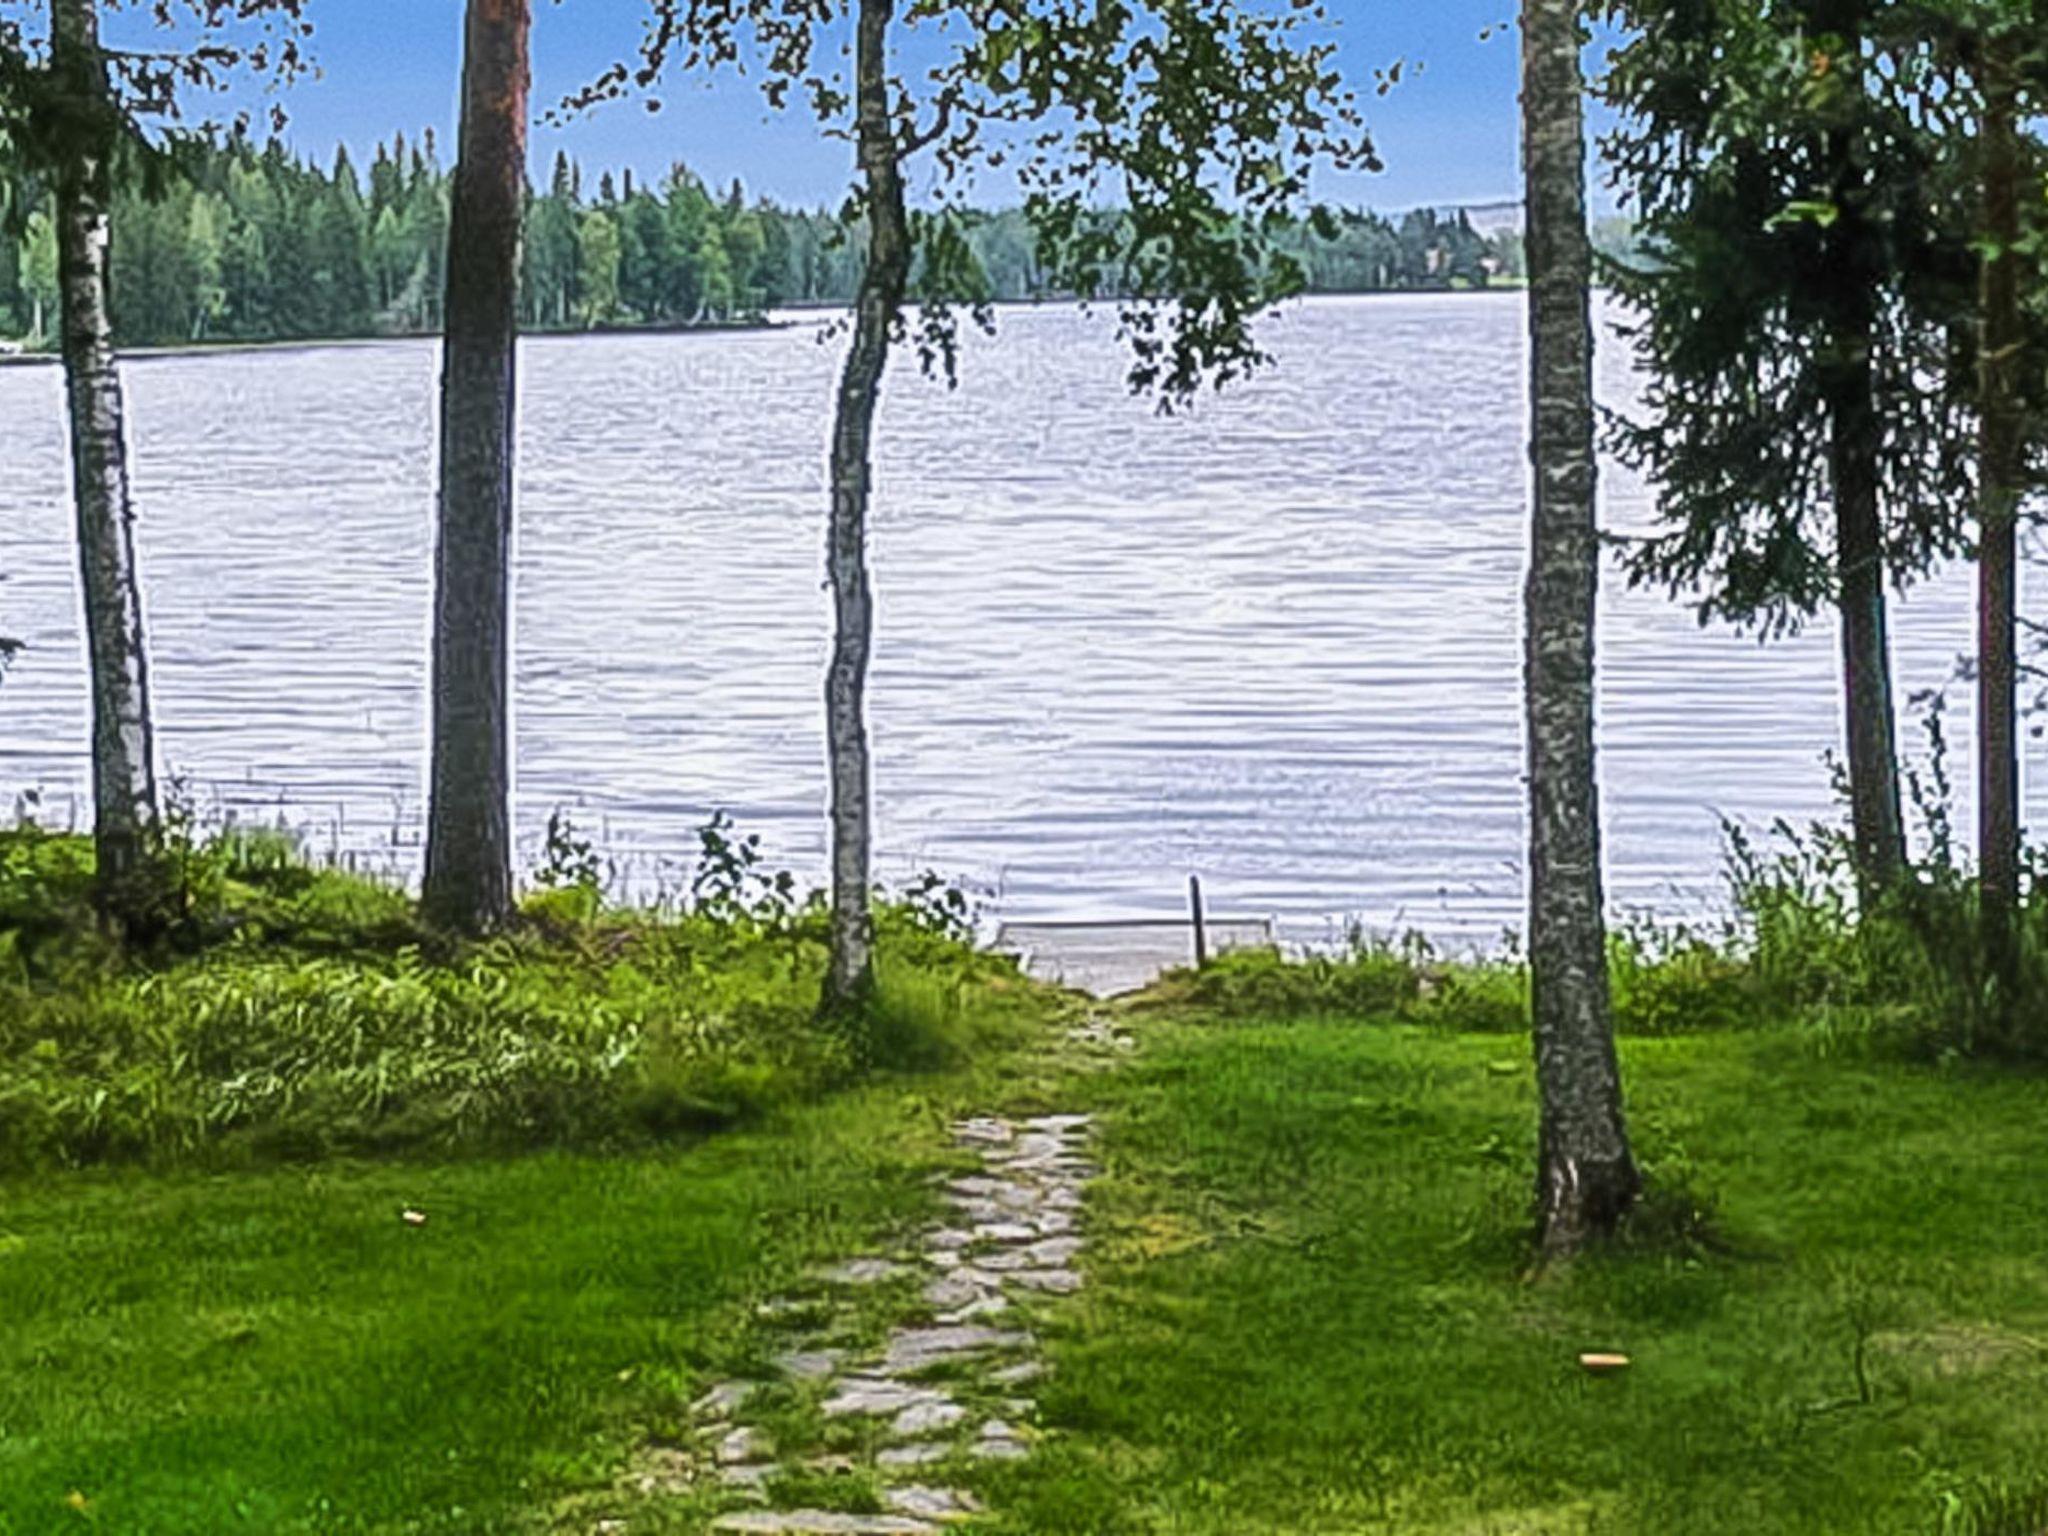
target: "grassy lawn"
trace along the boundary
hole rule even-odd
[[[608,1487],[631,1446],[674,1429],[706,1380],[744,1363],[751,1305],[816,1262],[855,1252],[933,1199],[928,1174],[948,1117],[986,1092],[986,1078],[967,1073],[879,1084],[686,1149],[611,1156],[542,1153],[511,1159],[361,1163],[223,1174],[77,1174],[0,1186],[0,1532],[21,1536],[76,1529],[129,1533],[498,1532],[552,1528],[561,1495]],[[400,1219],[408,1207],[428,1215],[418,1228]]]
[[[1823,1059],[1789,1034],[1728,1033],[1625,1044],[1634,1122],[1644,1156],[1666,1189],[1686,1189],[1711,1212],[1702,1235],[1690,1202],[1664,1199],[1635,1250],[1531,1282],[1520,1272],[1534,1106],[1525,1042],[1518,1037],[1304,1022],[1291,1025],[1151,1025],[1153,1046],[1130,1072],[1100,1082],[1110,1171],[1096,1198],[1095,1275],[1053,1352],[1059,1370],[1043,1401],[1047,1422],[1066,1432],[999,1485],[1010,1529],[1034,1532],[1786,1533],[2036,1532],[2048,1520],[1998,1516],[1998,1504],[2048,1487],[2048,1084],[2036,1078]],[[1575,1363],[1581,1349],[1624,1349],[1635,1362],[1624,1376],[1595,1380]]]
[[[1665,1195],[1633,1250],[1531,1281],[1520,1241],[1532,1101],[1519,1038],[1343,1024],[1151,1024],[1149,1050],[1123,1073],[1058,1082],[1052,1061],[995,1053],[969,1070],[874,1085],[693,1146],[624,1154],[352,1162],[227,1173],[75,1173],[0,1186],[0,1532],[479,1532],[586,1530],[598,1512],[636,1509],[612,1489],[634,1446],[675,1434],[704,1383],[757,1362],[752,1303],[926,1211],[947,1117],[971,1107],[1092,1103],[1105,1114],[1108,1174],[1095,1193],[1091,1286],[1049,1331],[1058,1371],[1041,1398],[1048,1437],[1035,1461],[979,1476],[1003,1530],[1024,1532],[2027,1533],[2035,1526],[1959,1517],[2048,1485],[2048,1223],[2039,1079],[1823,1059],[1787,1034],[1726,1034],[1626,1044],[1636,1127]],[[1635,1366],[1620,1378],[1588,1378],[1575,1363],[1584,1348],[1625,1349]],[[696,1530],[697,1515],[640,1509],[647,1529]]]

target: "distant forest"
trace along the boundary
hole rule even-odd
[[[192,146],[181,172],[146,196],[140,175],[127,177],[114,205],[112,287],[116,340],[125,345],[173,345],[198,341],[332,338],[429,333],[440,328],[450,180],[430,135],[379,146],[365,176],[341,148],[327,170],[294,156],[276,142]],[[782,305],[847,304],[854,293],[860,244],[837,213],[791,209],[746,196],[737,182],[721,195],[681,164],[654,186],[605,172],[592,186],[578,164],[562,155],[529,206],[524,245],[523,320],[534,331],[746,322]],[[1513,232],[1487,238],[1461,213],[1417,209],[1396,222],[1365,211],[1342,212],[1321,235],[1302,226],[1283,241],[1314,292],[1339,293],[1479,287],[1521,276],[1521,240]],[[47,346],[57,307],[57,253],[47,205],[30,186],[25,239],[0,239],[0,332]],[[1016,209],[968,215],[968,242],[991,300],[1046,298],[1025,215]]]

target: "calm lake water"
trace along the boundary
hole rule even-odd
[[[1474,936],[1520,920],[1519,602],[1524,512],[1522,302],[1510,294],[1313,301],[1269,326],[1279,368],[1179,419],[1125,398],[1111,325],[1063,310],[1006,312],[998,342],[973,346],[956,393],[899,368],[883,403],[873,550],[880,602],[872,711],[885,875],[930,867],[980,886],[994,916],[1177,914],[1190,870],[1203,874],[1217,912],[1276,915],[1303,938],[1342,918]],[[551,807],[564,806],[643,889],[686,879],[699,823],[725,807],[776,863],[822,877],[823,436],[838,347],[809,323],[754,334],[534,340],[525,347],[517,595],[518,826],[530,860]],[[419,853],[436,347],[400,343],[139,360],[128,366],[161,749],[203,813],[292,822],[320,849],[411,874]],[[1836,717],[1832,629],[1761,648],[1651,594],[1612,592],[1603,607],[1602,740],[1611,889],[1618,905],[1696,912],[1717,896],[1720,813],[1756,821],[1825,814]],[[30,643],[0,692],[0,796],[41,789],[47,820],[83,817],[87,720],[56,369],[0,369],[0,628]],[[1942,682],[1971,636],[1966,572],[1917,591],[1896,613],[1901,691]],[[1641,521],[1641,489],[1609,473],[1608,524]],[[1626,364],[1611,346],[1602,367],[1610,400],[1629,388]],[[1950,734],[1966,742],[1968,699],[1959,697]]]

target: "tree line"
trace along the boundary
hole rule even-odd
[[[433,334],[441,327],[452,181],[431,131],[378,144],[363,172],[342,145],[325,167],[290,152],[281,140],[200,139],[181,145],[168,166],[129,155],[117,164],[112,207],[111,304],[117,346]],[[581,164],[558,153],[547,186],[524,194],[519,312],[522,330],[537,331],[749,322],[783,305],[850,305],[857,291],[864,244],[859,221],[840,211],[789,209],[734,184],[718,192],[681,162],[651,186],[627,171],[588,178]],[[1520,276],[1518,237],[1482,237],[1462,210],[1412,209],[1397,221],[1357,209],[1275,233],[1274,246],[1299,263],[1304,291],[1327,293],[1473,288]],[[0,333],[50,343],[59,309],[56,214],[50,188],[24,183],[19,238],[0,238]],[[958,214],[974,288],[990,302],[1019,302],[1058,296],[1024,208]]]
[[[877,592],[867,558],[873,439],[890,355],[902,349],[951,379],[962,325],[995,326],[995,230],[1014,217],[1040,291],[1115,304],[1132,387],[1173,408],[1266,362],[1253,325],[1353,232],[1365,252],[1383,226],[1314,210],[1311,174],[1379,164],[1350,94],[1301,6],[1152,0],[1084,16],[1060,2],[897,11],[895,0],[660,4],[638,50],[577,93],[572,110],[637,95],[677,71],[752,62],[775,108],[810,111],[854,152],[849,210],[820,227],[712,195],[684,171],[651,189],[599,185],[589,202],[567,161],[541,198],[526,185],[530,0],[467,0],[458,157],[444,179],[427,148],[377,158],[366,193],[269,149],[218,154],[229,208],[236,175],[296,184],[322,250],[418,222],[394,264],[328,289],[373,313],[405,296],[443,337],[423,916],[454,936],[488,936],[512,923],[509,561],[520,324],[694,318],[787,296],[848,301],[852,314],[838,386],[819,412],[830,490],[820,510],[833,644],[824,683],[831,953],[819,1021],[858,1042],[873,990],[873,782],[865,692]],[[1920,887],[1902,832],[1886,609],[1889,592],[1952,552],[1973,555],[1980,570],[1977,919],[1987,1040],[2040,1023],[2040,978],[2021,971],[2014,936],[2023,895],[2017,800],[2015,527],[2041,478],[2048,385],[2041,117],[2048,70],[2036,0],[1799,0],[1706,9],[1678,0],[1615,0],[1623,39],[1592,86],[1619,111],[1608,152],[1644,258],[1615,275],[1636,314],[1626,333],[1648,382],[1640,411],[1603,429],[1656,488],[1661,528],[1628,550],[1633,578],[1666,584],[1712,618],[1781,631],[1830,608],[1842,634],[1842,722],[1860,913],[1912,908]],[[1617,1230],[1641,1193],[1612,1033],[1594,723],[1600,557],[1584,99],[1579,0],[1523,0],[1520,11],[1532,490],[1524,603],[1531,1019],[1539,1108],[1534,1191],[1542,1251],[1561,1256]],[[124,192],[113,168],[156,151],[136,126],[171,82],[241,61],[226,48],[136,59],[99,45],[100,0],[49,0],[47,46],[0,26],[0,134],[43,195],[55,266],[92,694],[95,833],[102,912],[117,931],[155,922],[162,827],[113,310],[108,220],[203,204],[166,174]],[[935,166],[943,183],[1002,160],[1024,192],[1014,216],[908,206],[906,166]],[[1430,277],[1471,281],[1470,221],[1437,222]],[[892,63],[909,30],[936,14],[957,21],[908,77]],[[296,44],[305,0],[241,0]],[[290,74],[297,50],[281,45],[253,61]],[[181,0],[200,28],[219,15],[211,0]]]

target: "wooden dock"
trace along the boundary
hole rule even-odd
[[[1191,920],[1153,920],[1003,923],[998,930],[996,950],[1016,956],[1025,972],[1035,978],[1105,998],[1145,987],[1168,969],[1196,964],[1196,927]],[[1210,919],[1202,923],[1208,954],[1275,943],[1270,919]]]

